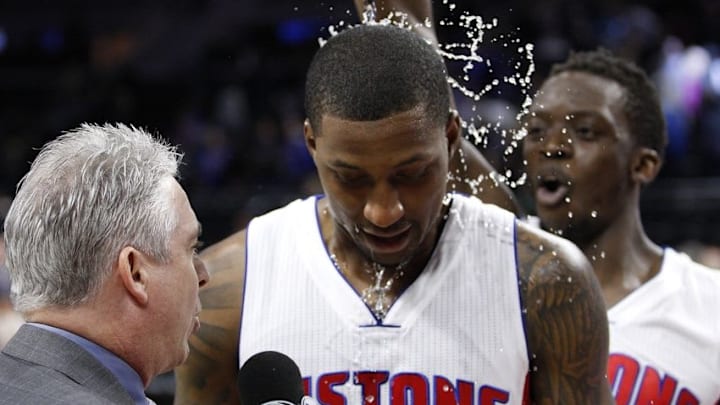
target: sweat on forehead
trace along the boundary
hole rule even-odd
[[[311,63],[307,74],[305,92],[305,108],[312,127],[319,128],[323,114],[329,114],[339,118],[356,121],[369,121],[381,119],[423,105],[430,120],[445,123],[449,109],[449,88],[447,84],[447,71],[443,60],[434,47],[416,34],[404,28],[376,24],[351,27],[331,38],[316,53]]]

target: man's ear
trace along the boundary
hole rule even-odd
[[[120,278],[126,290],[133,299],[141,306],[145,306],[148,301],[148,296],[147,289],[149,280],[148,276],[146,259],[142,253],[133,247],[128,246],[122,249],[118,257],[117,268]]]
[[[635,151],[631,163],[631,176],[633,181],[642,185],[646,185],[652,182],[658,174],[662,165],[662,160],[657,151],[651,148],[640,146]]]
[[[316,136],[309,119],[305,119],[304,124],[304,134],[305,144],[309,153],[310,153],[311,157],[315,160],[316,148]]]
[[[457,110],[452,109],[449,114],[448,119],[446,126],[446,137],[448,141],[448,146],[449,156],[452,158],[460,146],[462,138],[462,130],[460,118]]]

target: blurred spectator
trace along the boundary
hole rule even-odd
[[[10,291],[10,279],[5,264],[4,239],[0,239],[0,348],[4,347],[9,340],[19,328],[24,321],[20,314],[14,311],[9,297]]]
[[[252,133],[253,138],[247,150],[243,150],[240,158],[244,163],[244,171],[243,176],[249,183],[260,184],[279,184],[284,165],[282,154],[284,142],[281,125],[278,118],[274,115],[268,112],[257,117],[255,123]]]
[[[720,270],[720,246],[712,245],[693,240],[683,243],[677,249],[685,253],[695,261],[709,267]]]
[[[10,299],[10,279],[5,264],[5,246],[3,232],[0,230],[0,350],[6,344],[19,328],[24,321],[20,314],[14,311]],[[0,196],[0,224],[4,223],[4,219],[10,204],[10,199],[5,196]]]
[[[283,141],[283,149],[279,157],[284,160],[282,176],[285,183],[291,185],[298,185],[302,183],[306,177],[315,174],[314,163],[306,147],[305,142],[303,124],[303,117],[299,114],[288,114],[283,117],[282,127]]]
[[[300,196],[317,189],[310,160],[302,139],[302,75],[321,38],[326,38],[332,30],[358,23],[350,1],[338,0],[323,3],[236,1],[201,2],[182,0],[172,2],[84,2],[77,7],[65,7],[63,2],[45,2],[38,8],[36,2],[0,1],[0,169],[0,191],[11,192],[33,158],[32,151],[63,128],[74,127],[85,121],[108,122],[121,120],[169,135],[186,152],[188,164],[181,169],[190,195],[213,193],[212,198],[197,198],[198,216],[208,220],[205,232],[208,242],[232,231],[215,225],[229,226],[247,203],[251,211],[275,205],[245,201],[238,189],[287,196]],[[720,31],[714,26],[720,15],[720,2],[714,0],[696,2],[571,0],[484,2],[460,0],[451,3],[433,1],[439,39],[444,43],[467,43],[468,35],[460,16],[480,16],[485,26],[472,69],[465,71],[466,61],[447,61],[454,78],[479,92],[496,79],[500,81],[477,100],[457,99],[463,118],[487,129],[478,145],[499,171],[512,181],[520,179],[525,171],[518,153],[505,153],[512,141],[503,137],[527,95],[533,95],[532,83],[540,82],[552,63],[564,59],[569,51],[605,47],[634,60],[655,75],[665,103],[671,141],[661,178],[720,176],[720,50]],[[657,221],[672,222],[681,238],[692,236],[675,214],[657,217]],[[511,86],[504,79],[519,73],[513,80],[524,79],[527,71],[529,85]],[[532,61],[527,61],[518,49],[532,44]],[[458,53],[470,50],[456,47]]]
[[[201,142],[197,151],[195,158],[192,162],[200,177],[201,184],[212,186],[218,186],[223,180],[230,162],[235,158],[226,132],[222,127],[214,125],[210,125],[205,127],[200,134],[201,138]]]

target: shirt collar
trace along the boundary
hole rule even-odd
[[[79,345],[88,352],[115,375],[119,382],[128,392],[136,404],[140,405],[144,405],[148,404],[148,400],[145,395],[144,390],[144,386],[140,377],[135,370],[119,357],[113,353],[97,344],[87,339],[66,330],[40,323],[28,323],[28,324],[51,332],[59,335]]]

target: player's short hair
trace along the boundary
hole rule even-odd
[[[430,122],[444,126],[448,120],[450,92],[447,82],[447,70],[442,57],[432,45],[413,32],[396,26],[373,24],[352,27],[330,38],[315,54],[307,74],[305,92],[305,106],[308,119],[317,132],[321,130],[320,125],[323,115],[329,114],[342,119],[357,121],[378,120],[422,105]]]

